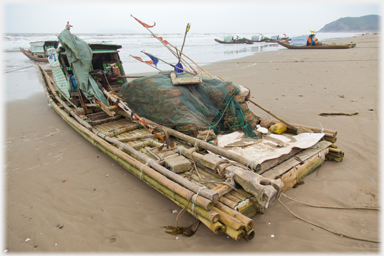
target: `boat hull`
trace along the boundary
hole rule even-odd
[[[217,42],[223,44],[253,44],[253,41],[249,41],[251,40],[243,42],[239,41],[231,42],[227,42],[217,39],[213,39]]]
[[[30,59],[37,62],[41,62],[48,63],[48,58],[46,57],[38,57],[33,55],[28,51],[20,47],[19,47],[22,53]]]
[[[352,44],[334,45],[324,45],[306,46],[297,46],[291,45],[287,43],[279,41],[277,41],[278,44],[285,47],[289,49],[346,49],[353,48],[357,45],[356,44]]]

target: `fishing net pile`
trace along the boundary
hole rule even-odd
[[[246,101],[250,95],[250,91],[246,88],[229,81],[225,81],[215,78],[202,77],[202,82],[197,84],[177,85],[173,85],[170,76],[170,72],[160,72],[157,74],[137,79],[123,84],[119,97],[123,99],[134,112],[155,122],[187,134],[196,136],[199,131],[213,130],[217,134],[223,134],[235,131],[244,131],[248,137],[256,137],[254,132],[255,127],[259,120],[248,108]],[[187,73],[178,73],[177,78],[194,77]]]

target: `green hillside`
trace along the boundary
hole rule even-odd
[[[327,24],[321,29],[317,32],[379,32],[380,30],[380,16],[378,15],[366,15],[368,16],[356,17],[347,17],[341,18],[328,24]]]

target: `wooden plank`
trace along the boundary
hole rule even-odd
[[[296,166],[300,164],[311,157],[312,156],[318,153],[324,149],[330,146],[332,143],[324,140],[318,143],[314,146],[301,152],[295,156],[291,158],[277,166],[262,174],[262,176],[267,178],[274,179],[282,175],[289,170],[295,166]]]
[[[297,148],[293,148],[290,153],[286,154],[283,155],[278,158],[267,160],[260,164],[261,168],[261,169],[257,171],[257,173],[262,174],[272,168],[280,164],[291,157],[302,151],[303,151],[303,149]]]

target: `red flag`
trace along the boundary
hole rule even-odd
[[[131,54],[132,57],[142,62],[152,65],[154,64],[153,60],[145,61],[142,60],[142,58],[137,56],[132,56]]]
[[[156,24],[154,21],[154,25],[150,26],[147,24],[143,22],[136,18],[137,17],[131,16],[135,19],[142,25],[146,28],[151,28],[155,26]]]
[[[132,57],[140,61],[144,61],[139,57],[130,55],[132,56]]]
[[[167,45],[169,43],[161,37],[155,37],[157,38],[162,42]]]

